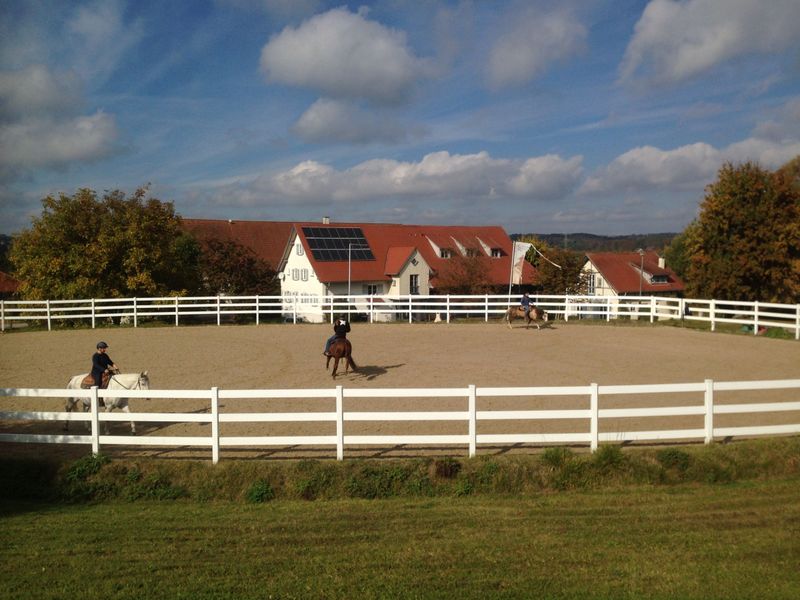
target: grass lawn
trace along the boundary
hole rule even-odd
[[[800,479],[793,477],[724,484],[685,484],[658,487],[634,486],[596,491],[457,497],[316,500],[275,500],[261,504],[213,501],[111,501],[87,505],[33,504],[7,500],[0,503],[0,598],[453,598],[800,598]]]

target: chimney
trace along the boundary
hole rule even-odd
[[[658,267],[662,269],[665,269],[665,258],[659,256],[658,261]]]
[[[323,216],[322,220],[322,224],[326,225],[330,224],[330,218],[327,216]]]

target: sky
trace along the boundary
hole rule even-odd
[[[649,0],[469,1],[388,0],[356,3],[315,0],[99,0],[86,1],[4,0],[0,5],[0,234],[25,230],[42,211],[41,198],[80,189],[133,191],[143,186],[186,218],[352,222],[503,226],[508,233],[589,233],[612,235],[681,231],[697,216],[705,191],[723,164],[752,161],[772,170],[800,154],[800,0]]]

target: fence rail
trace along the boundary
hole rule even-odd
[[[0,397],[62,398],[77,397],[90,399],[90,412],[0,411],[0,421],[7,430],[15,424],[42,421],[89,422],[90,434],[54,434],[0,433],[0,442],[71,444],[91,444],[92,452],[99,453],[101,446],[210,447],[212,462],[219,462],[221,447],[303,446],[335,447],[337,460],[343,459],[346,447],[363,446],[423,445],[466,446],[470,457],[475,456],[479,445],[539,444],[585,444],[594,452],[602,442],[667,441],[703,441],[707,444],[719,437],[800,434],[800,394],[789,393],[790,399],[771,402],[730,403],[717,401],[716,394],[726,392],[757,392],[771,390],[800,390],[800,379],[715,382],[711,380],[693,383],[633,385],[591,385],[559,387],[509,387],[421,388],[347,389],[340,385],[332,389],[224,390],[215,387],[207,390],[86,390],[23,388],[0,388]],[[207,412],[176,413],[150,412],[120,413],[99,412],[100,399],[121,397],[131,399],[163,398],[176,399],[198,399],[208,401]],[[465,400],[461,410],[385,411],[345,411],[345,401],[355,398],[453,398]],[[430,435],[356,435],[346,431],[346,424],[361,421],[383,423],[398,421],[422,423],[449,421],[463,424],[466,433]],[[120,421],[175,423],[207,423],[212,427],[208,436],[108,435],[101,433],[100,423]],[[305,423],[309,422],[335,423],[335,433],[327,435],[220,435],[220,425],[227,423]],[[223,412],[220,400],[287,399],[329,399],[333,406],[325,412]],[[532,398],[541,397],[576,397],[583,407],[527,410],[478,409],[479,400],[490,398]],[[513,422],[563,421],[584,423],[580,431],[495,433],[480,432],[480,424],[499,420]],[[688,395],[692,403],[677,402],[667,406],[647,406],[628,408],[602,407],[601,401],[614,396],[633,395],[645,398],[654,394]],[[755,425],[719,426],[714,422],[717,415],[763,415],[776,412],[788,413],[788,423]],[[603,426],[607,419],[653,419],[653,428],[624,430],[615,421],[610,430]],[[664,430],[662,417],[703,417],[697,427]]]
[[[305,320],[332,321],[335,315],[344,314],[370,321],[390,321],[439,320],[449,322],[461,318],[491,319],[501,317],[510,305],[518,303],[518,296],[486,295],[441,295],[433,296],[411,295],[397,297],[375,296],[233,296],[90,299],[86,300],[0,301],[0,331],[31,322],[43,323],[51,330],[54,322],[84,322],[94,327],[109,323],[137,326],[144,322],[161,321],[179,326],[182,322],[215,321],[217,325],[234,320],[252,318],[257,325],[265,318],[295,323]],[[795,339],[800,339],[800,304],[786,304],[644,296],[625,296],[621,297],[534,295],[531,301],[557,319],[606,319],[683,320],[709,323],[713,331],[719,323],[737,324],[750,329],[755,335],[768,326],[794,332]]]

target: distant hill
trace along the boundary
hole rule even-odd
[[[598,252],[611,251],[615,252],[634,251],[639,248],[650,249],[662,252],[678,233],[637,234],[614,236],[605,236],[586,233],[575,233],[565,234],[561,233],[547,234],[527,233],[525,234],[510,234],[511,238],[516,240],[523,236],[534,236],[555,247],[564,248],[580,252]]]

